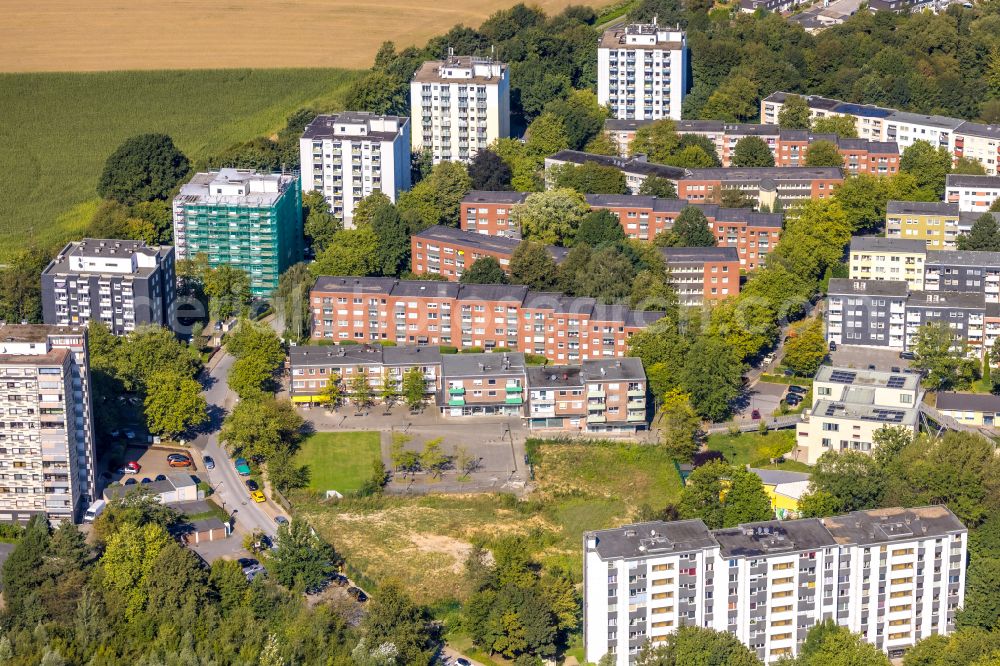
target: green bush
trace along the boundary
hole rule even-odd
[[[444,345],[441,345],[439,348],[441,354],[457,354],[458,352],[457,347]]]

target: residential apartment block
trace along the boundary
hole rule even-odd
[[[797,654],[810,628],[830,618],[896,658],[922,638],[955,630],[954,616],[964,600],[967,530],[948,508],[940,506],[878,509],[827,518],[760,522],[710,532],[701,520],[644,523],[584,533],[584,641],[587,661],[595,663],[610,653],[616,666],[630,666],[645,643],[659,644],[682,624],[730,632],[767,664]]]
[[[300,141],[302,190],[320,192],[331,206],[331,212],[349,228],[353,227],[353,211],[359,201],[375,192],[382,192],[394,203],[399,193],[410,189],[410,121],[407,117],[379,115],[363,112],[345,112],[338,114],[317,116],[305,129]]]
[[[438,347],[422,346],[384,346],[377,344],[355,345],[300,345],[289,348],[289,360],[291,381],[290,398],[293,403],[311,404],[329,402],[324,392],[331,378],[335,378],[341,389],[341,393],[346,399],[351,393],[351,381],[360,373],[368,377],[373,396],[378,396],[387,378],[394,382],[397,390],[401,390],[404,375],[414,368],[419,368],[424,376],[427,396],[434,397],[441,388],[441,354]]]
[[[528,425],[530,429],[550,429],[595,432],[634,432],[647,426],[647,383],[641,360],[636,358],[623,358],[612,360],[586,360],[579,366],[554,365],[527,368],[529,396]]]
[[[813,465],[825,452],[853,450],[871,454],[873,448],[874,434],[884,426],[902,427],[913,433],[917,432],[922,391],[920,387],[920,375],[913,373],[893,373],[828,366],[824,365],[819,368],[813,383],[813,405],[803,413],[802,421],[797,425],[797,444],[806,454],[806,462]]]
[[[761,167],[689,169],[677,184],[678,198],[697,203],[718,203],[724,190],[739,189],[760,205],[773,208],[777,202],[785,206],[798,200],[827,198],[832,195],[835,188],[843,182],[844,174],[840,167]]]
[[[510,136],[510,82],[508,65],[491,59],[468,56],[456,56],[450,51],[446,60],[424,62],[414,75],[410,87],[410,107],[414,125],[411,131],[413,153],[429,150],[436,165],[440,160],[470,162],[477,152],[499,139]]]
[[[638,194],[642,184],[648,176],[655,176],[669,180],[676,185],[678,181],[685,177],[687,170],[682,168],[648,162],[644,156],[637,156],[626,159],[571,150],[561,150],[555,154],[545,158],[546,187],[552,187],[554,183],[551,176],[552,167],[567,164],[581,165],[589,162],[612,167],[617,169],[624,174],[628,188],[631,194]]]
[[[598,103],[609,107],[614,117],[622,119],[634,118],[639,119],[681,118],[682,103],[688,88],[688,49],[686,43],[686,33],[678,28],[672,30],[658,26],[654,17],[653,24],[630,24],[604,31],[598,45]]]
[[[276,288],[280,274],[303,257],[303,223],[299,177],[292,174],[265,174],[250,170],[225,168],[218,171],[196,174],[180,191],[173,201],[173,225],[177,259],[192,259],[199,254],[206,254],[211,268],[227,265],[246,271],[250,278],[254,297],[267,297]]]
[[[739,293],[740,273],[740,262],[737,249],[733,247],[720,247],[669,247],[660,249],[669,269],[669,282],[676,292],[681,305],[698,306],[710,301],[722,300]]]
[[[776,247],[782,230],[783,218],[782,213],[763,213],[744,208],[723,208],[714,204],[695,204],[678,199],[662,199],[657,197],[640,195],[586,195],[587,204],[594,210],[607,210],[617,217],[628,237],[651,241],[661,232],[672,229],[677,216],[688,206],[694,206],[704,213],[719,245],[737,249],[741,267],[751,270],[763,264],[767,254]]]
[[[854,117],[859,138],[896,144],[900,153],[918,140],[925,141],[936,147],[944,147],[956,157],[968,157],[980,162],[989,175],[997,175],[1000,162],[1000,126],[983,124],[942,116],[911,113],[876,106],[848,103],[839,100],[814,96],[803,96],[809,106],[811,117],[816,118],[836,116]],[[777,92],[761,100],[761,122],[775,123],[789,93]],[[903,0],[878,0],[884,4],[898,5],[900,9],[911,4]]]
[[[0,521],[26,523],[34,514],[45,514],[53,524],[63,520],[76,521],[96,495],[95,473],[96,458],[86,329],[80,326],[13,325],[0,323],[0,378],[6,389],[0,397]]]
[[[68,243],[46,267],[41,275],[41,293],[44,323],[56,325],[85,325],[92,320],[102,321],[114,335],[123,335],[145,324],[170,325],[176,292],[174,248],[170,246],[147,247],[142,240],[107,240],[86,238],[82,241]]]
[[[451,281],[457,281],[465,271],[479,259],[485,257],[494,257],[502,269],[509,274],[511,259],[515,250],[520,243],[520,239],[503,236],[491,236],[441,225],[435,225],[411,236],[411,272],[418,275],[429,274],[437,274],[445,277]],[[558,264],[569,251],[564,247],[548,246],[549,253]]]
[[[512,207],[525,201],[529,193],[502,191],[471,191],[462,200],[460,206],[460,226],[462,230],[493,236],[507,236],[513,238],[520,238],[520,229],[511,223],[510,214]]]
[[[909,289],[920,291],[924,289],[925,262],[927,256],[927,243],[922,240],[913,240],[898,238],[886,238],[874,236],[856,236],[851,239],[849,255],[849,277],[853,280],[876,280],[905,281]]]
[[[933,249],[953,249],[958,235],[969,231],[970,225],[964,228],[960,224],[960,216],[957,204],[943,202],[888,201],[886,208],[886,236],[890,238],[920,240],[925,242],[927,246]]]
[[[980,213],[988,211],[991,207],[1000,197],[1000,176],[993,176],[953,174],[947,174],[946,181],[945,201],[950,204],[957,204],[959,211]]]
[[[952,329],[956,348],[965,343],[971,356],[980,356],[983,350],[990,348],[1000,330],[1000,320],[996,303],[987,304],[984,292],[936,291],[909,291],[906,281],[832,279],[828,291],[826,320],[828,341],[840,344],[875,347],[885,347],[907,351],[913,351],[919,327],[930,322],[942,322]],[[925,290],[929,284],[925,274]]]
[[[399,344],[446,345],[461,348],[478,347],[488,350],[504,348],[542,355],[554,362],[625,356],[627,338],[664,316],[662,312],[633,311],[623,306],[598,304],[595,299],[570,297],[555,293],[529,291],[527,287],[514,285],[485,285],[419,280],[411,281],[388,278],[320,277],[310,292],[314,340],[351,340],[359,342],[393,341]]]
[[[442,361],[443,388],[437,403],[443,416],[524,416],[526,407],[525,394],[527,383],[526,365],[523,353],[513,352],[465,354],[444,355]]]
[[[935,394],[935,408],[944,415],[948,416],[965,425],[980,426],[992,428],[1000,424],[1000,396],[992,394],[946,392],[942,391]]]

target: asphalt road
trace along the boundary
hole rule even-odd
[[[257,529],[270,536],[276,535],[276,525],[271,515],[266,512],[263,506],[252,501],[242,479],[237,473],[231,459],[219,441],[218,435],[224,415],[236,403],[236,396],[228,387],[227,376],[235,359],[223,351],[223,356],[209,372],[206,382],[207,387],[203,393],[206,399],[211,419],[211,426],[208,433],[199,435],[192,444],[203,454],[211,456],[215,462],[215,469],[202,471],[214,490],[217,501],[223,504],[224,510],[233,515],[237,531],[247,533]]]

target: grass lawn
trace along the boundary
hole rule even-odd
[[[791,460],[772,465],[769,460],[783,456],[795,447],[795,433],[794,429],[768,431],[764,436],[758,433],[722,434],[715,434],[708,436],[707,449],[721,452],[728,462],[741,467],[748,464],[755,468],[774,469],[809,472],[811,468],[803,463]]]
[[[310,474],[309,489],[317,491],[336,490],[344,494],[358,490],[367,479],[371,476],[373,461],[380,457],[380,436],[378,432],[328,432],[313,434],[304,441],[296,455],[295,462],[309,466]]]
[[[167,132],[194,163],[233,144],[281,129],[288,115],[305,106],[327,111],[342,108],[342,98],[359,72],[336,69],[295,69],[249,70],[229,70],[0,74],[0,173],[4,173],[4,186],[0,188],[0,263],[13,252],[31,243],[43,249],[77,236],[96,207],[96,185],[106,159],[126,137],[146,132]]]
[[[644,504],[656,510],[678,499],[681,487],[671,460],[657,447],[624,443],[547,442],[540,445],[535,456],[536,491],[524,500],[505,494],[433,495],[418,497],[389,496],[345,499],[339,502],[324,502],[303,491],[290,496],[298,514],[303,515],[344,555],[352,573],[375,583],[391,577],[401,581],[418,601],[439,607],[466,597],[462,567],[474,543],[487,545],[499,536],[514,535],[521,539],[527,551],[546,566],[564,566],[577,577],[582,573],[581,542],[583,531],[616,526],[636,518]]]

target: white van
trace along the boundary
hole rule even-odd
[[[106,501],[102,499],[90,504],[84,516],[84,523],[93,523],[103,512],[106,507]]]

